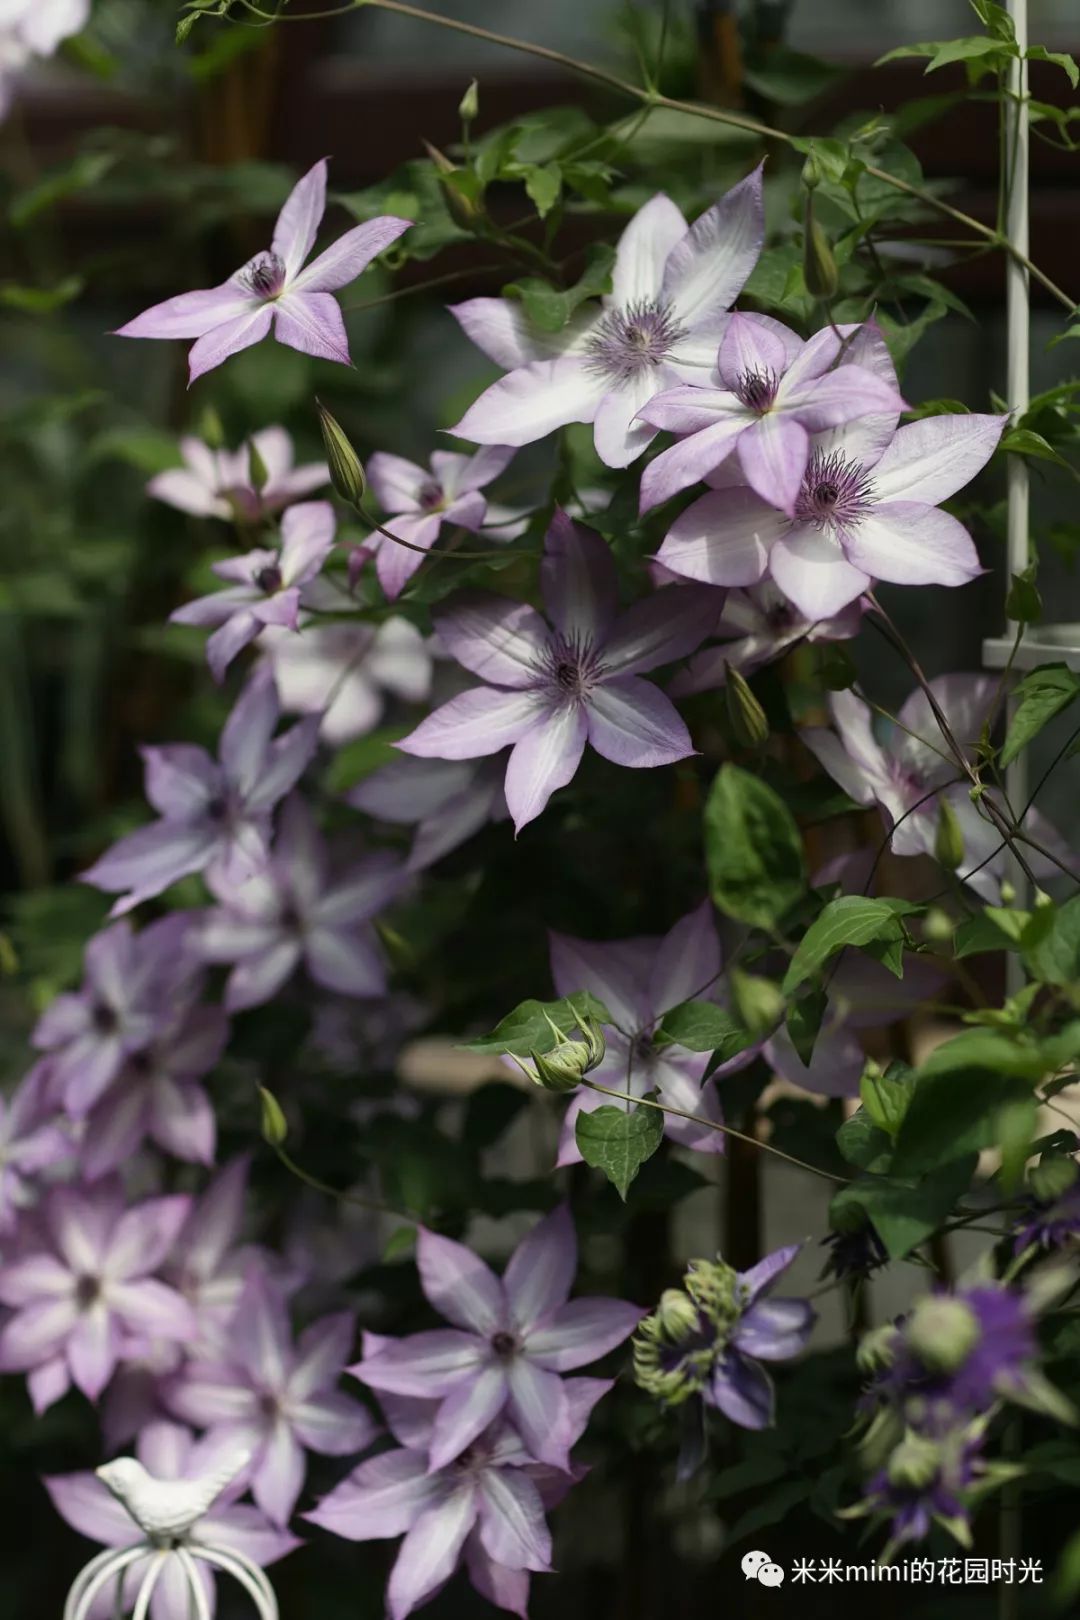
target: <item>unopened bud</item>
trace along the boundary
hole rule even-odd
[[[962,1300],[941,1296],[929,1296],[917,1302],[904,1328],[904,1336],[909,1347],[928,1370],[941,1373],[953,1372],[963,1364],[981,1337],[980,1323],[974,1313]]]
[[[908,1431],[899,1445],[894,1449],[887,1463],[888,1478],[893,1485],[918,1491],[928,1487],[940,1471],[942,1456],[940,1448],[935,1442],[923,1436]]]
[[[1050,895],[1041,889],[1037,889],[1034,894],[1033,899],[1033,906],[1035,910],[1045,909],[1054,905],[1054,901]]]
[[[332,485],[336,492],[353,507],[359,509],[366,491],[367,483],[362,463],[346,434],[332,414],[316,399],[316,406]]]
[[[939,798],[937,824],[934,847],[935,857],[941,866],[950,871],[957,871],[963,863],[965,853],[963,832],[954,808],[946,797]]]
[[[265,489],[269,481],[269,472],[254,440],[250,440],[248,446],[249,486],[259,495]]]
[[[661,1295],[655,1315],[659,1326],[665,1337],[673,1343],[680,1343],[688,1339],[700,1330],[700,1318],[698,1309],[686,1294],[676,1289],[668,1289]]]
[[[808,194],[805,213],[803,273],[807,291],[813,298],[828,302],[836,296],[839,284],[839,276],[835,258],[827,237],[814,217],[811,196]]]
[[[1078,1168],[1075,1158],[1057,1155],[1043,1158],[1029,1173],[1029,1186],[1033,1195],[1042,1202],[1051,1203],[1068,1191],[1077,1180]]]
[[[276,1148],[282,1146],[287,1138],[288,1127],[285,1115],[275,1096],[261,1085],[259,1089],[261,1112],[261,1133],[268,1144]]]
[[[441,150],[424,139],[422,143],[435,168],[448,210],[455,223],[464,230],[472,230],[484,214],[477,198],[468,196],[462,188],[462,175],[468,180],[475,180],[475,175],[452,162]]]
[[[886,1324],[863,1334],[856,1351],[856,1365],[861,1373],[872,1374],[891,1367],[895,1359],[898,1336],[896,1328],[891,1324]]]
[[[478,81],[474,78],[470,83],[459,104],[458,112],[463,123],[469,125],[476,119],[479,110],[478,91]]]
[[[784,1015],[785,1000],[779,985],[765,977],[748,974],[734,967],[728,975],[734,1008],[743,1027],[756,1038],[773,1030]]]
[[[601,1026],[587,1014],[579,1024],[581,1039],[570,1039],[549,1016],[547,1020],[555,1036],[555,1044],[548,1052],[541,1053],[534,1050],[530,1052],[531,1068],[514,1058],[523,1072],[543,1088],[556,1092],[567,1092],[577,1088],[586,1074],[601,1062],[606,1052],[606,1042]]]
[[[935,943],[945,943],[953,938],[955,928],[953,920],[945,911],[938,907],[932,907],[927,913],[923,921],[922,928],[924,938]]]
[[[206,405],[200,414],[199,421],[199,435],[211,450],[219,450],[223,448],[225,443],[225,432],[219,413],[212,405]]]
[[[745,747],[757,749],[763,746],[769,735],[769,726],[765,711],[741,673],[725,662],[725,699],[729,723],[736,740]]]
[[[816,189],[824,177],[819,160],[815,152],[811,151],[804,163],[801,175],[802,184],[808,192]]]
[[[1000,898],[1003,906],[1010,906],[1014,904],[1017,898],[1017,892],[1013,883],[1010,880],[1006,879],[1001,882],[1000,889]]]

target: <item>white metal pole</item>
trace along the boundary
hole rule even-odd
[[[1029,143],[1028,70],[1024,54],[1028,47],[1028,0],[1007,0],[1007,10],[1013,21],[1019,57],[1009,63],[1005,150],[1007,203],[1005,225],[1008,239],[1025,257],[1029,257]],[[1030,286],[1027,268],[1009,254],[1006,272],[1007,310],[1007,400],[1014,424],[1028,407],[1030,395]],[[1028,565],[1029,503],[1029,475],[1026,461],[1021,455],[1008,456],[1007,515],[1007,557],[1009,574],[1019,573]],[[1023,807],[1029,789],[1026,755],[1022,754],[1006,770],[1006,786],[1010,803],[1018,814]],[[1010,851],[1009,872],[1020,905],[1031,902],[1026,878]],[[1019,960],[1009,956],[1010,967]]]

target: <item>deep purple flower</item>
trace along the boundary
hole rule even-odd
[[[705,379],[711,373],[727,313],[758,259],[764,230],[760,167],[688,227],[678,207],[661,193],[640,209],[624,231],[616,251],[612,289],[599,312],[582,312],[560,334],[544,335],[531,331],[517,302],[478,298],[450,309],[469,337],[509,373],[484,392],[452,431],[476,443],[524,446],[571,422],[593,422],[596,453],[608,466],[626,467],[653,439],[657,430],[640,419],[641,408],[658,393],[677,384]]]
[[[301,1333],[295,1347],[281,1292],[259,1268],[250,1274],[230,1325],[228,1360],[189,1362],[165,1393],[169,1409],[186,1422],[209,1428],[221,1439],[249,1445],[254,1456],[250,1476],[254,1500],[275,1524],[284,1525],[293,1511],[307,1472],[304,1449],[331,1456],[349,1455],[367,1446],[378,1431],[364,1407],[335,1388],[355,1337],[355,1318],[347,1311],[321,1318]]]
[[[375,852],[334,875],[330,867],[326,849],[310,810],[297,794],[283,805],[272,856],[263,870],[235,885],[219,874],[208,878],[220,906],[207,914],[197,936],[197,949],[206,961],[235,964],[227,985],[225,1003],[230,1012],[261,1004],[276,994],[302,963],[315,983],[343,995],[377,997],[386,991],[386,971],[370,920],[401,892],[406,873],[389,851]]]
[[[936,1522],[967,1547],[970,1543],[971,1502],[969,1494],[988,1471],[981,1454],[983,1436],[977,1427],[970,1431],[956,1431],[935,1440],[909,1432],[894,1450],[887,1463],[867,1481],[861,1504],[840,1514],[842,1518],[871,1517],[888,1520],[890,1530],[889,1551],[925,1539]]]
[[[319,590],[328,582],[322,577],[302,592],[300,636],[272,627],[264,631],[258,643],[270,666],[284,712],[318,715],[322,740],[335,747],[372,731],[382,718],[388,694],[410,703],[426,700],[431,687],[432,657],[418,628],[398,615],[378,625],[361,621],[322,623],[305,616],[304,608],[340,611],[350,604],[337,592]]]
[[[502,1413],[513,1423],[534,1460],[565,1469],[573,1425],[565,1385],[559,1375],[594,1362],[624,1340],[643,1314],[638,1307],[616,1299],[592,1298],[567,1301],[577,1264],[577,1242],[568,1208],[562,1205],[536,1225],[512,1255],[502,1281],[467,1247],[422,1229],[416,1258],[426,1299],[455,1327],[379,1341],[379,1347],[349,1370],[370,1388],[393,1394],[442,1398],[431,1438],[430,1465],[434,1471],[453,1461]]]
[[[557,1503],[580,1474],[574,1469],[560,1473],[535,1463],[512,1428],[500,1420],[478,1436],[463,1454],[438,1468],[429,1465],[439,1404],[426,1400],[384,1395],[382,1401],[387,1421],[400,1447],[366,1460],[304,1518],[353,1542],[405,1536],[389,1579],[387,1598],[390,1620],[401,1620],[436,1594],[463,1561],[473,1587],[491,1603],[526,1619],[530,1572],[548,1572],[551,1567],[551,1540],[543,1512]],[[571,1446],[583,1431],[593,1406],[611,1387],[610,1381],[584,1378],[564,1381],[570,1417],[568,1431]]]
[[[433,615],[441,642],[464,667],[492,684],[470,689],[441,706],[396,746],[422,758],[467,759],[490,755],[513,744],[505,779],[506,797],[517,831],[540,814],[552,793],[572,780],[588,741],[598,753],[620,765],[643,768],[668,764],[692,754],[691,736],[668,698],[640,675],[692,652],[714,625],[720,602],[708,592],[675,586],[652,594],[619,614],[615,566],[605,541],[559,512],[547,534],[540,582],[550,625],[529,605],[482,592],[462,594]]]
[[[330,471],[324,462],[295,465],[292,441],[284,427],[272,426],[252,434],[249,441],[236,451],[216,450],[193,436],[181,437],[179,446],[184,465],[155,475],[146,486],[147,494],[190,515],[253,524],[328,483]],[[251,464],[254,451],[267,477],[259,489],[255,487]]]
[[[664,1013],[686,1000],[714,1000],[721,971],[721,952],[711,905],[707,901],[679,921],[663,937],[641,937],[607,943],[585,941],[554,933],[549,937],[552,975],[557,995],[564,996],[585,990],[604,1003],[615,1022],[603,1026],[607,1052],[589,1077],[613,1089],[642,1097],[656,1090],[663,1104],[721,1123],[723,1116],[714,1084],[702,1082],[711,1055],[654,1040]],[[612,1105],[612,1099],[585,1087],[572,1097],[563,1122],[558,1161],[560,1166],[581,1161],[575,1135],[578,1113]],[[724,1151],[723,1133],[670,1114],[664,1117],[665,1134],[682,1146],[706,1152]]]
[[[774,1422],[774,1388],[760,1361],[777,1362],[793,1359],[805,1346],[816,1315],[806,1300],[770,1298],[773,1287],[800,1251],[798,1244],[776,1250],[744,1274],[721,1261],[692,1260],[683,1282],[684,1291],[666,1290],[656,1311],[640,1324],[634,1342],[635,1378],[639,1385],[666,1405],[678,1405],[696,1395],[741,1427],[761,1430]]]
[[[374,532],[367,544],[375,553],[376,572],[387,598],[396,598],[425,558],[414,547],[427,551],[434,545],[444,524],[478,532],[487,514],[487,501],[480,491],[502,473],[516,452],[511,448],[491,444],[470,457],[446,451],[435,452],[427,469],[395,455],[377,451],[368,461],[366,469],[372,491],[384,511],[391,515],[384,526],[386,533]],[[392,533],[410,544],[397,544],[389,538]]]
[[[478,761],[405,758],[381,767],[346,794],[347,803],[383,821],[417,827],[407,865],[410,871],[422,871],[465,842],[487,822],[504,820],[508,815],[503,788],[505,765],[498,759],[483,759]]]
[[[0,1268],[0,1300],[14,1311],[0,1332],[0,1371],[29,1371],[30,1394],[38,1412],[64,1395],[71,1382],[93,1401],[101,1394],[115,1370],[124,1334],[143,1334],[182,1341],[194,1335],[194,1314],[176,1291],[152,1275],[159,1270],[190,1208],[190,1199],[184,1196],[154,1198],[128,1207],[120,1183],[102,1181],[91,1189],[53,1188],[42,1205],[41,1229],[18,1259]]]
[[[931,855],[934,851],[941,799],[949,803],[962,833],[964,849],[959,876],[993,904],[998,901],[1007,858],[997,826],[972,802],[966,782],[955,782],[958,773],[925,693],[918,688],[898,711],[898,723],[883,745],[874,735],[872,711],[863,700],[848,690],[830,696],[833,729],[806,728],[801,735],[830,776],[860,805],[878,804],[893,830],[889,845],[897,856]],[[987,675],[951,675],[934,678],[929,685],[958,743],[972,753],[994,708],[997,681]],[[1042,842],[1050,842],[1065,864],[1075,863],[1075,855],[1035,811],[1029,811],[1024,822]],[[1033,852],[1031,865],[1037,877],[1053,874],[1055,864]]]
[[[268,672],[260,669],[244,688],[222,730],[219,762],[194,744],[177,744],[143,749],[146,796],[162,818],[120,839],[81,878],[108,892],[124,891],[112,909],[115,916],[159,894],[186,875],[213,867],[237,883],[266,864],[273,807],[294,785],[313,756],[317,744],[318,720],[305,718],[275,740],[274,734],[280,714],[276,690]]]
[[[801,642],[828,642],[850,639],[859,632],[863,606],[856,601],[832,617],[813,621],[799,612],[770,579],[757,585],[727,593],[714,634],[720,644],[707,646],[696,652],[674,676],[668,686],[671,696],[680,697],[724,686],[728,665],[745,675],[780,657]]]
[[[35,1204],[40,1194],[40,1179],[44,1172],[71,1160],[73,1140],[69,1123],[57,1117],[55,1106],[51,1104],[52,1070],[48,1059],[35,1064],[10,1095],[0,1097],[0,1238],[10,1236],[23,1212]]]
[[[327,163],[321,159],[294,187],[278,216],[270,250],[261,252],[216,288],[182,294],[147,309],[114,334],[131,338],[196,339],[189,355],[189,382],[268,335],[273,324],[276,340],[308,354],[351,365],[343,317],[332,293],[355,280],[375,256],[391,245],[413,222],[393,216],[381,216],[350,229],[306,267],[326,205]]]
[[[237,1489],[227,1488],[186,1534],[185,1542],[241,1553],[259,1567],[269,1566],[301,1544],[297,1538],[272,1524],[256,1507],[236,1502]],[[93,1472],[50,1477],[44,1481],[57,1513],[78,1532],[108,1548],[134,1546],[147,1538],[118,1499]],[[138,1437],[137,1458],[156,1480],[200,1480],[213,1468],[221,1449],[213,1436],[196,1441],[186,1428],[162,1420],[148,1425]],[[189,1589],[178,1567],[170,1560],[154,1590],[150,1611],[153,1620],[191,1620]],[[150,1552],[127,1568],[123,1583],[122,1612],[128,1612],[156,1554]],[[214,1578],[208,1565],[199,1559],[195,1565],[208,1616],[215,1612]],[[107,1596],[111,1607],[114,1592],[110,1583]]]
[[[811,436],[869,414],[899,412],[905,408],[892,376],[850,361],[845,339],[853,339],[860,327],[826,327],[807,342],[779,322],[763,315],[735,313],[729,319],[718,351],[716,377],[719,386],[684,385],[658,394],[641,409],[640,417],[654,427],[683,436],[678,443],[655,458],[643,472],[640,505],[643,514],[711,474],[734,452],[748,486],[763,500],[793,517],[811,453]]]
[[[81,990],[59,994],[40,1017],[31,1037],[35,1047],[47,1054],[50,1092],[76,1118],[86,1114],[134,1057],[147,1052],[166,1030],[177,1001],[189,1002],[200,965],[189,949],[189,918],[178,913],[152,923],[137,935],[127,921],[102,930],[88,942],[84,955],[85,980]]]
[[[1014,1251],[1018,1254],[1033,1246],[1049,1251],[1065,1247],[1080,1234],[1080,1183],[1075,1182],[1057,1197],[1030,1196],[1022,1210],[1014,1220]]]
[[[184,604],[170,615],[170,622],[214,629],[206,644],[207,661],[216,681],[222,681],[230,662],[268,626],[279,626],[296,633],[300,627],[301,588],[318,576],[335,543],[335,515],[329,502],[307,502],[290,507],[282,516],[280,549],[262,548],[211,565],[221,579],[232,582],[229,587]]]
[[[730,463],[708,478],[716,487],[686,508],[676,520],[656,555],[675,574],[721,586],[750,586],[768,575],[805,618],[817,620],[834,616],[880,580],[909,585],[963,585],[983,572],[970,536],[958,520],[937,506],[980,472],[995,449],[1007,418],[973,414],[928,417],[897,429],[897,413],[879,413],[812,436],[806,470],[790,516],[736,480]],[[860,358],[857,337],[849,354]]]

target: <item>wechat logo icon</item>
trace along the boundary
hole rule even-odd
[[[743,1556],[741,1566],[746,1580],[756,1580],[761,1586],[778,1587],[784,1582],[785,1572],[781,1566],[773,1562],[767,1553],[760,1551],[750,1551]]]

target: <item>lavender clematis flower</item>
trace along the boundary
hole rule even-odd
[[[696,1395],[741,1427],[761,1430],[774,1422],[774,1392],[771,1380],[760,1363],[789,1360],[803,1350],[816,1317],[807,1300],[770,1298],[775,1284],[793,1262],[801,1245],[792,1245],[773,1252],[743,1274],[721,1261],[693,1260],[684,1278],[684,1291],[667,1290],[656,1312],[642,1323],[634,1340],[635,1377],[639,1385],[664,1403],[676,1406]]]
[[[111,912],[117,915],[162,892],[182,877],[212,867],[232,882],[241,882],[266,863],[273,807],[295,784],[313,756],[317,744],[318,720],[303,719],[280,737],[273,738],[280,712],[275,686],[267,671],[260,670],[247,684],[224,726],[218,762],[196,745],[180,744],[143,749],[147,798],[162,818],[122,838],[82,875],[82,880],[109,892],[124,891]]]
[[[301,1545],[299,1539],[272,1524],[256,1507],[238,1502],[235,1487],[225,1488],[182,1538],[184,1545],[239,1553],[260,1568],[270,1565]],[[147,1537],[123,1505],[94,1472],[48,1477],[44,1482],[57,1513],[78,1532],[110,1549],[134,1548]],[[155,1480],[199,1481],[213,1470],[222,1451],[213,1437],[196,1441],[186,1427],[160,1420],[147,1426],[138,1437],[137,1459]],[[177,1560],[170,1557],[154,1589],[149,1611],[151,1620],[188,1620],[192,1612],[189,1585]],[[129,1612],[158,1554],[148,1549],[145,1555],[128,1566],[122,1577],[122,1611]],[[197,1554],[193,1562],[206,1616],[215,1612],[214,1578],[210,1568]],[[97,1610],[103,1616],[112,1613],[114,1585],[110,1582],[106,1595],[108,1606]]]
[[[874,735],[870,708],[851,691],[832,694],[830,701],[834,730],[807,728],[802,737],[831,777],[860,805],[878,804],[892,830],[890,844],[895,855],[933,855],[941,799],[950,803],[964,838],[964,859],[958,875],[991,903],[997,903],[1007,861],[999,832],[970,799],[966,784],[955,782],[958,771],[948,752],[926,695],[917,689],[898,712],[899,728],[881,745]],[[997,683],[987,675],[952,675],[934,678],[929,684],[960,746],[973,749],[992,711]],[[1065,865],[1075,863],[1076,856],[1036,812],[1029,811],[1024,823],[1042,843],[1050,843]],[[1033,851],[1032,868],[1037,877],[1054,874],[1054,864]]]
[[[473,1587],[494,1605],[526,1619],[530,1572],[548,1572],[551,1567],[551,1542],[544,1515],[581,1474],[576,1469],[562,1474],[536,1464],[509,1425],[498,1421],[477,1438],[463,1455],[437,1470],[428,1466],[438,1403],[398,1396],[381,1398],[388,1424],[401,1447],[366,1460],[304,1518],[353,1542],[404,1536],[386,1591],[390,1620],[402,1620],[436,1594],[463,1562]],[[572,1445],[584,1429],[593,1406],[611,1387],[610,1380],[566,1379]]]
[[[346,794],[346,801],[353,807],[389,823],[416,826],[416,832],[407,865],[413,873],[424,870],[473,836],[486,822],[503,820],[509,815],[503,790],[504,763],[496,758],[476,762],[405,758],[380,768]]]
[[[207,661],[216,681],[222,681],[229,664],[243,648],[251,643],[269,625],[281,626],[290,631],[298,631],[302,587],[318,576],[335,543],[335,515],[328,502],[307,502],[287,509],[281,522],[281,549],[261,548],[212,565],[214,572],[231,586],[185,604],[171,614],[169,622],[214,628],[206,646]]]
[[[61,1397],[71,1382],[92,1400],[98,1399],[116,1368],[123,1333],[148,1334],[181,1341],[192,1337],[196,1324],[190,1308],[175,1290],[151,1275],[159,1269],[190,1208],[186,1196],[155,1198],[127,1207],[119,1182],[99,1182],[93,1189],[54,1188],[43,1203],[41,1234],[21,1257],[0,1269],[0,1300],[14,1311],[0,1332],[0,1371],[28,1371],[31,1397],[39,1413]]]
[[[391,515],[384,526],[386,533],[374,532],[367,546],[375,551],[376,573],[387,597],[395,599],[424,560],[418,546],[425,552],[434,545],[444,524],[477,532],[484,523],[488,503],[480,491],[502,473],[514,455],[513,448],[494,445],[478,451],[471,457],[444,451],[435,452],[427,469],[392,454],[377,451],[366,464],[369,484],[384,511]],[[409,544],[397,544],[388,537],[393,534]]]
[[[272,671],[284,711],[319,715],[321,739],[335,747],[375,729],[385,709],[387,694],[407,702],[423,702],[431,689],[432,657],[419,630],[403,617],[391,617],[378,626],[364,622],[315,623],[301,616],[301,636],[273,627],[263,632],[259,644]],[[319,591],[328,581],[320,579],[304,590],[301,605],[341,610],[346,604],[339,593]]]
[[[506,800],[518,831],[541,813],[553,791],[571,782],[587,741],[604,757],[624,766],[646,768],[671,763],[693,753],[689,732],[667,697],[639,675],[686,655],[702,641],[714,624],[720,603],[713,595],[678,586],[654,593],[619,615],[615,569],[608,547],[598,535],[557,512],[546,539],[540,583],[551,626],[530,605],[483,593],[463,594],[434,615],[440,639],[462,666],[491,683],[466,691],[440,707],[396,747],[413,756],[456,760],[483,757],[513,744],[505,779]]]
[[[34,1026],[33,1045],[48,1054],[49,1090],[72,1116],[81,1117],[97,1102],[131,1059],[146,1052],[162,1034],[177,999],[190,999],[200,965],[189,949],[189,918],[178,913],[155,922],[136,935],[128,922],[117,923],[91,938],[84,953],[85,982],[79,991],[59,994]]]
[[[393,216],[380,216],[348,231],[305,268],[326,206],[327,163],[322,159],[294,186],[277,219],[270,249],[260,253],[216,288],[185,293],[149,308],[114,334],[131,338],[196,339],[188,356],[190,382],[268,335],[273,325],[276,340],[304,353],[351,365],[343,317],[332,293],[354,281],[377,255],[392,244],[413,222]]]
[[[52,56],[64,40],[80,32],[89,20],[91,0],[4,0],[0,13],[0,118],[6,117],[10,109],[17,77],[34,59]]]
[[[209,913],[199,931],[197,948],[206,961],[236,964],[228,980],[225,1001],[230,1012],[258,1005],[274,996],[302,963],[314,982],[331,991],[358,997],[380,996],[386,991],[386,972],[370,920],[400,892],[406,876],[401,865],[387,852],[374,853],[335,877],[330,872],[325,847],[309,808],[295,795],[283,807],[273,854],[266,868],[237,886],[211,876],[210,885],[222,905]]]
[[[982,572],[972,540],[958,520],[937,508],[980,471],[996,448],[1006,417],[977,415],[935,416],[895,429],[896,416],[875,412],[861,420],[812,436],[806,470],[790,517],[746,486],[735,484],[729,463],[708,481],[723,484],[691,504],[676,520],[656,555],[674,574],[718,585],[749,586],[769,576],[803,616],[814,621],[834,616],[880,580],[908,585],[962,586]]]
[[[337,1391],[336,1385],[354,1340],[355,1320],[349,1311],[324,1317],[307,1328],[294,1346],[281,1292],[257,1269],[248,1279],[231,1325],[229,1361],[189,1363],[164,1393],[169,1409],[180,1419],[210,1429],[222,1440],[248,1445],[253,1453],[250,1481],[256,1504],[278,1525],[286,1524],[302,1488],[306,1469],[304,1448],[335,1457],[358,1451],[370,1443],[378,1430],[366,1410],[353,1398]]]
[[[683,386],[658,394],[643,407],[640,418],[653,426],[685,437],[650,463],[642,476],[640,508],[643,514],[704,478],[735,453],[747,484],[763,500],[793,517],[811,453],[811,436],[869,414],[901,411],[906,406],[891,381],[848,359],[845,339],[852,340],[859,328],[825,328],[805,343],[779,322],[764,316],[734,313],[728,321],[717,357],[717,387]]]
[[[526,445],[571,422],[592,422],[599,458],[613,468],[629,465],[657,432],[638,415],[653,396],[679,383],[704,379],[712,369],[726,314],[757,261],[764,230],[760,168],[737,185],[689,228],[677,205],[661,193],[640,209],[623,233],[616,252],[611,293],[604,298],[601,313],[584,315],[555,337],[541,338],[529,331],[519,305],[496,299],[476,299],[450,309],[469,337],[509,373],[482,394],[452,432],[480,444]]]
[[[22,1213],[37,1203],[40,1177],[50,1169],[64,1164],[71,1157],[73,1140],[68,1122],[58,1119],[49,1099],[52,1077],[48,1060],[36,1064],[8,1097],[0,1096],[0,1238],[11,1236]]]
[[[565,1469],[574,1424],[561,1373],[587,1365],[623,1342],[643,1314],[636,1306],[619,1300],[596,1298],[567,1301],[578,1258],[576,1238],[568,1208],[561,1206],[534,1227],[513,1254],[501,1282],[483,1261],[461,1244],[422,1229],[418,1242],[417,1263],[426,1298],[455,1327],[379,1342],[378,1347],[349,1371],[372,1389],[393,1394],[442,1398],[432,1432],[429,1461],[433,1472],[453,1461],[502,1413],[514,1424],[534,1460]]]
[[[145,487],[148,495],[191,515],[253,525],[329,482],[329,470],[325,462],[294,465],[293,442],[285,429],[274,425],[253,434],[248,444],[233,452],[214,449],[191,435],[180,439],[183,468],[170,468],[152,478]],[[256,453],[267,475],[262,488],[255,489],[251,469],[252,452]]]
[[[589,1077],[614,1089],[642,1097],[655,1090],[664,1104],[721,1123],[723,1116],[714,1084],[702,1082],[711,1055],[653,1042],[663,1014],[687,999],[713,999],[721,970],[721,953],[711,906],[707,901],[679,921],[664,937],[643,937],[608,943],[588,942],[553,933],[550,938],[552,976],[558,996],[587,990],[599,998],[611,1014],[615,1024],[602,1026],[607,1044],[604,1059]],[[565,1116],[560,1139],[558,1165],[581,1162],[575,1135],[577,1115],[612,1103],[605,1095],[583,1088],[572,1097]],[[724,1152],[723,1133],[672,1115],[664,1115],[665,1134],[680,1145],[706,1152]]]
[[[801,642],[830,642],[849,639],[857,634],[862,616],[862,604],[854,602],[832,617],[816,621],[808,619],[789,602],[771,580],[764,580],[760,584],[727,593],[715,634],[721,645],[710,645],[695,653],[671,680],[668,689],[672,696],[680,697],[724,686],[728,665],[745,675],[780,657]]]

